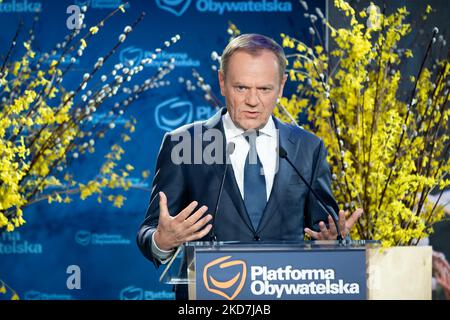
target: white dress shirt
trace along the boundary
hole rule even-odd
[[[266,184],[266,192],[267,200],[269,199],[273,184],[274,179],[277,169],[277,152],[278,134],[272,117],[271,116],[265,126],[259,130],[259,135],[256,139],[256,147],[259,158],[263,167]],[[235,144],[234,152],[230,155],[230,159],[238,186],[242,197],[244,200],[244,172],[245,162],[250,148],[249,144],[243,135],[245,131],[243,129],[236,127],[228,112],[221,117],[222,118],[227,144],[231,142]]]

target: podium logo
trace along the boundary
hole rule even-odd
[[[193,106],[191,102],[181,100],[177,97],[165,101],[158,105],[155,110],[155,120],[156,124],[159,128],[163,130],[170,131],[183,125],[192,122],[193,116]]]
[[[160,8],[169,12],[177,16],[181,16],[187,9],[189,6],[191,2],[191,0],[156,0],[156,5]]]
[[[242,260],[227,261],[232,257],[230,256],[226,256],[219,258],[212,261],[205,266],[203,272],[203,278],[204,284],[207,290],[223,297],[229,300],[233,300],[241,291],[245,282],[247,274],[247,268],[246,263]],[[231,268],[237,268],[237,272],[231,279],[224,281],[217,280],[215,275],[223,273],[222,269]]]

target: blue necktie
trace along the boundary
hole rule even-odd
[[[253,131],[249,133],[247,132],[244,134],[250,146],[248,155],[247,156],[244,169],[244,202],[254,228],[256,231],[267,201],[265,177],[263,171],[263,167],[257,154],[256,143],[257,133]]]

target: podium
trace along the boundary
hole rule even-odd
[[[377,299],[431,299],[431,247],[405,247],[383,248],[375,241],[349,241],[341,244],[336,241],[274,242],[270,243],[256,242],[249,243],[231,242],[192,242],[178,248],[174,256],[167,265],[160,277],[160,281],[169,284],[188,285],[189,300],[354,300]]]

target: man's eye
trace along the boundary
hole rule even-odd
[[[271,90],[271,88],[261,88],[260,90],[265,93],[272,91]]]
[[[238,92],[244,92],[246,88],[247,87],[241,86],[237,86],[236,89]]]

